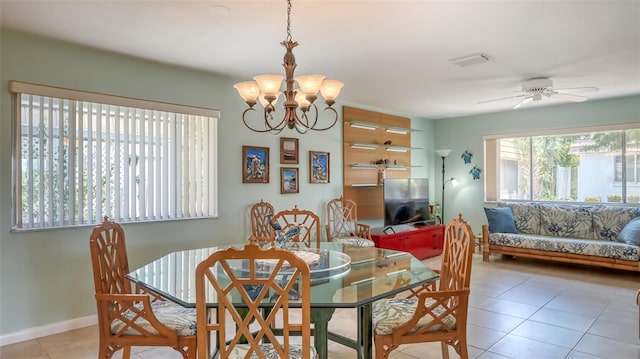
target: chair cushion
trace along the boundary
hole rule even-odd
[[[354,246],[365,247],[371,247],[375,246],[375,243],[371,240],[364,238],[363,238],[352,236],[348,237],[343,237],[333,238],[333,240],[332,241],[337,243]]]
[[[250,348],[249,344],[240,344],[236,345],[230,354],[229,359],[245,359],[246,355]],[[267,359],[280,359],[273,345],[269,343],[265,343],[260,345],[262,351]],[[289,346],[290,353],[289,359],[305,359],[308,358],[302,355],[302,346],[298,344],[293,344]],[[311,353],[310,358],[316,358],[317,354],[315,347],[311,346]],[[253,359],[258,359],[259,357],[255,352],[248,358]]]
[[[512,209],[509,207],[505,207],[489,208],[485,207],[484,210],[488,221],[489,227],[489,231],[492,233],[517,233],[517,231],[513,215]]]
[[[153,313],[161,323],[170,328],[177,330],[179,336],[191,336],[196,334],[196,309],[183,307],[170,301],[157,301],[151,303]],[[139,318],[136,323],[151,333],[158,334],[157,330],[145,319]],[[126,325],[121,320],[114,320],[111,324],[111,330],[114,335],[116,333]],[[133,329],[129,328],[125,331],[125,335],[137,335],[141,333]],[[135,312],[127,311],[124,316],[131,319],[135,316]],[[142,304],[136,306],[142,309]]]
[[[373,304],[373,313],[372,315],[374,328],[374,332],[379,335],[390,335],[394,328],[406,323],[412,318],[417,308],[418,299],[400,299],[395,298],[391,299],[383,299],[378,301]],[[427,314],[420,319],[412,331],[417,331],[431,323],[433,319],[432,315]],[[455,329],[456,325],[456,321],[455,317],[451,315],[447,315],[444,319],[444,323],[450,329]],[[441,305],[435,308],[434,313],[439,316],[443,314],[445,310]],[[432,331],[442,330],[441,324],[428,329]],[[431,299],[427,299],[426,306],[432,305],[435,301]]]
[[[640,217],[637,217],[628,222],[619,234],[618,234],[617,238],[618,242],[625,243],[631,245],[640,246]]]

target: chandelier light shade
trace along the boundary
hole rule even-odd
[[[332,127],[337,123],[338,113],[332,106],[335,102],[344,84],[337,80],[325,79],[325,75],[313,74],[294,77],[294,71],[297,65],[292,50],[299,44],[292,40],[290,29],[291,1],[287,0],[287,39],[281,43],[286,49],[283,65],[285,72],[285,76],[277,74],[267,74],[254,76],[253,81],[240,82],[234,85],[241,97],[249,107],[242,114],[243,121],[246,127],[253,131],[274,134],[279,134],[284,128],[295,129],[298,133],[303,134],[310,130],[323,131]],[[318,121],[318,110],[315,103],[319,91],[327,106],[324,110],[329,112],[328,125],[321,126]],[[246,115],[251,111],[256,111],[254,107],[258,101],[263,107],[263,119],[258,118],[258,122],[263,122],[258,126],[252,126]],[[280,120],[274,118],[275,106],[279,97],[284,92],[284,114]],[[284,81],[285,90],[281,92]],[[298,88],[293,88],[296,83]]]

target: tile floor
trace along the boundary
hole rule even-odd
[[[489,359],[552,359],[556,358],[579,359],[640,359],[640,341],[638,337],[638,308],[635,302],[635,292],[640,286],[640,274],[530,260],[493,257],[491,263],[483,263],[480,254],[475,254],[472,273],[472,283],[469,313],[468,338],[470,358]],[[0,347],[0,359],[74,359],[97,358],[97,327],[93,326],[24,342]],[[392,353],[391,359],[422,359],[441,358],[439,343],[405,345]],[[355,310],[341,310],[335,313],[330,324],[332,330],[347,335],[354,335]],[[135,348],[132,355],[134,359],[148,358],[161,359],[182,357],[173,351],[165,348]],[[355,359],[355,351],[335,343],[330,343],[329,354],[330,359]],[[439,257],[424,260],[431,268],[439,268]],[[450,358],[458,358],[457,354],[450,349]]]

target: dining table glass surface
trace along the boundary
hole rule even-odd
[[[437,275],[409,253],[372,247],[358,247],[329,242],[321,242],[318,249],[291,249],[311,252],[319,254],[319,260],[311,264],[311,298],[312,307],[325,307],[329,308],[354,307],[383,298],[436,279]],[[195,307],[195,269],[199,263],[216,251],[230,247],[242,248],[245,243],[179,251],[170,253],[129,273],[129,279],[185,307]],[[212,307],[218,306],[215,292],[211,291],[208,295],[207,304]],[[246,264],[238,262],[233,267],[237,275],[241,276]],[[271,273],[270,265],[264,264],[265,275]],[[281,276],[287,274],[286,265],[280,271]]]

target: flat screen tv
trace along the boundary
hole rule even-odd
[[[430,220],[429,199],[429,181],[425,178],[412,178],[408,179],[385,179],[384,184],[384,226],[404,224],[423,225],[428,224],[432,224]]]

